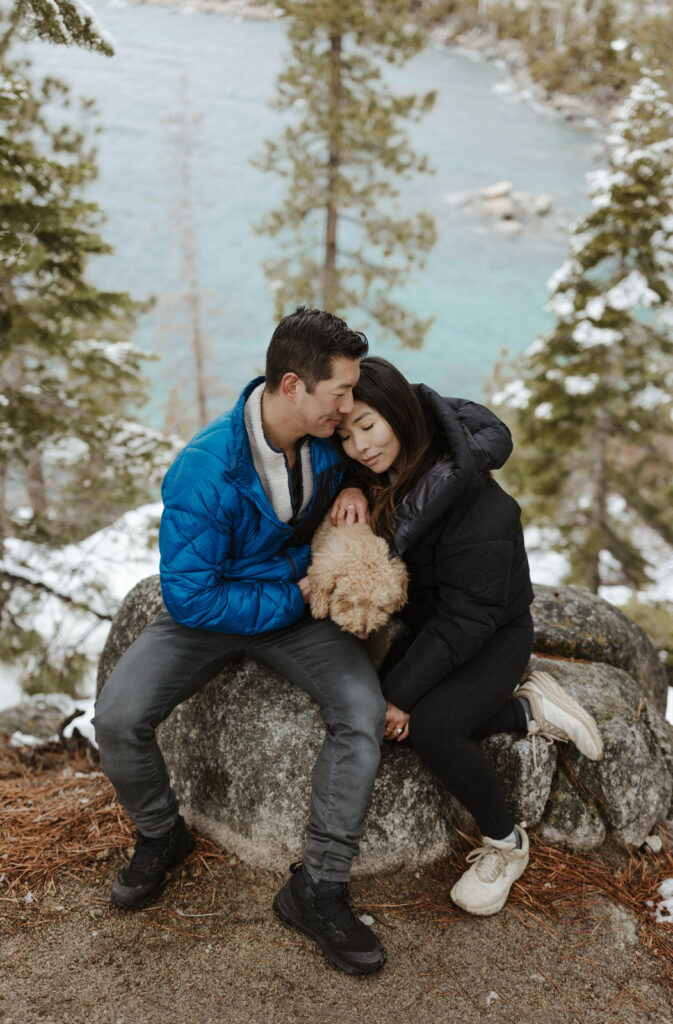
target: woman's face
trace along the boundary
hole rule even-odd
[[[374,409],[360,401],[355,401],[351,412],[343,417],[336,431],[342,442],[343,448],[347,456],[367,467],[378,475],[384,473],[391,468],[395,468],[401,449],[400,442],[385,419]]]

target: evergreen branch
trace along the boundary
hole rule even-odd
[[[31,587],[39,591],[55,597],[74,608],[91,614],[101,621],[111,621],[113,616],[101,614],[87,605],[77,601],[70,596],[60,592],[49,586],[42,580],[36,580],[12,570],[5,569],[0,561],[0,576],[9,582],[25,586]]]

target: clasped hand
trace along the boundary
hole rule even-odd
[[[409,723],[410,715],[399,708],[390,702],[387,702],[387,710],[385,718],[384,734],[384,738],[397,740],[398,742],[407,738],[409,734]]]

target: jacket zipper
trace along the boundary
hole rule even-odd
[[[296,566],[292,558],[287,551],[282,552],[289,562],[291,566],[292,570],[292,581],[297,583],[298,576]]]

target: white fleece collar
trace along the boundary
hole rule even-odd
[[[246,400],[244,408],[244,421],[251,449],[255,469],[260,479],[263,488],[280,522],[289,523],[293,518],[291,490],[291,476],[285,452],[272,446],[265,434],[263,427],[261,407],[265,383],[261,382],[250,394]],[[297,456],[299,461],[301,474],[301,506],[296,517],[298,520],[308,508],[313,492],[313,480],[310,451],[310,439],[306,438],[298,447]]]

